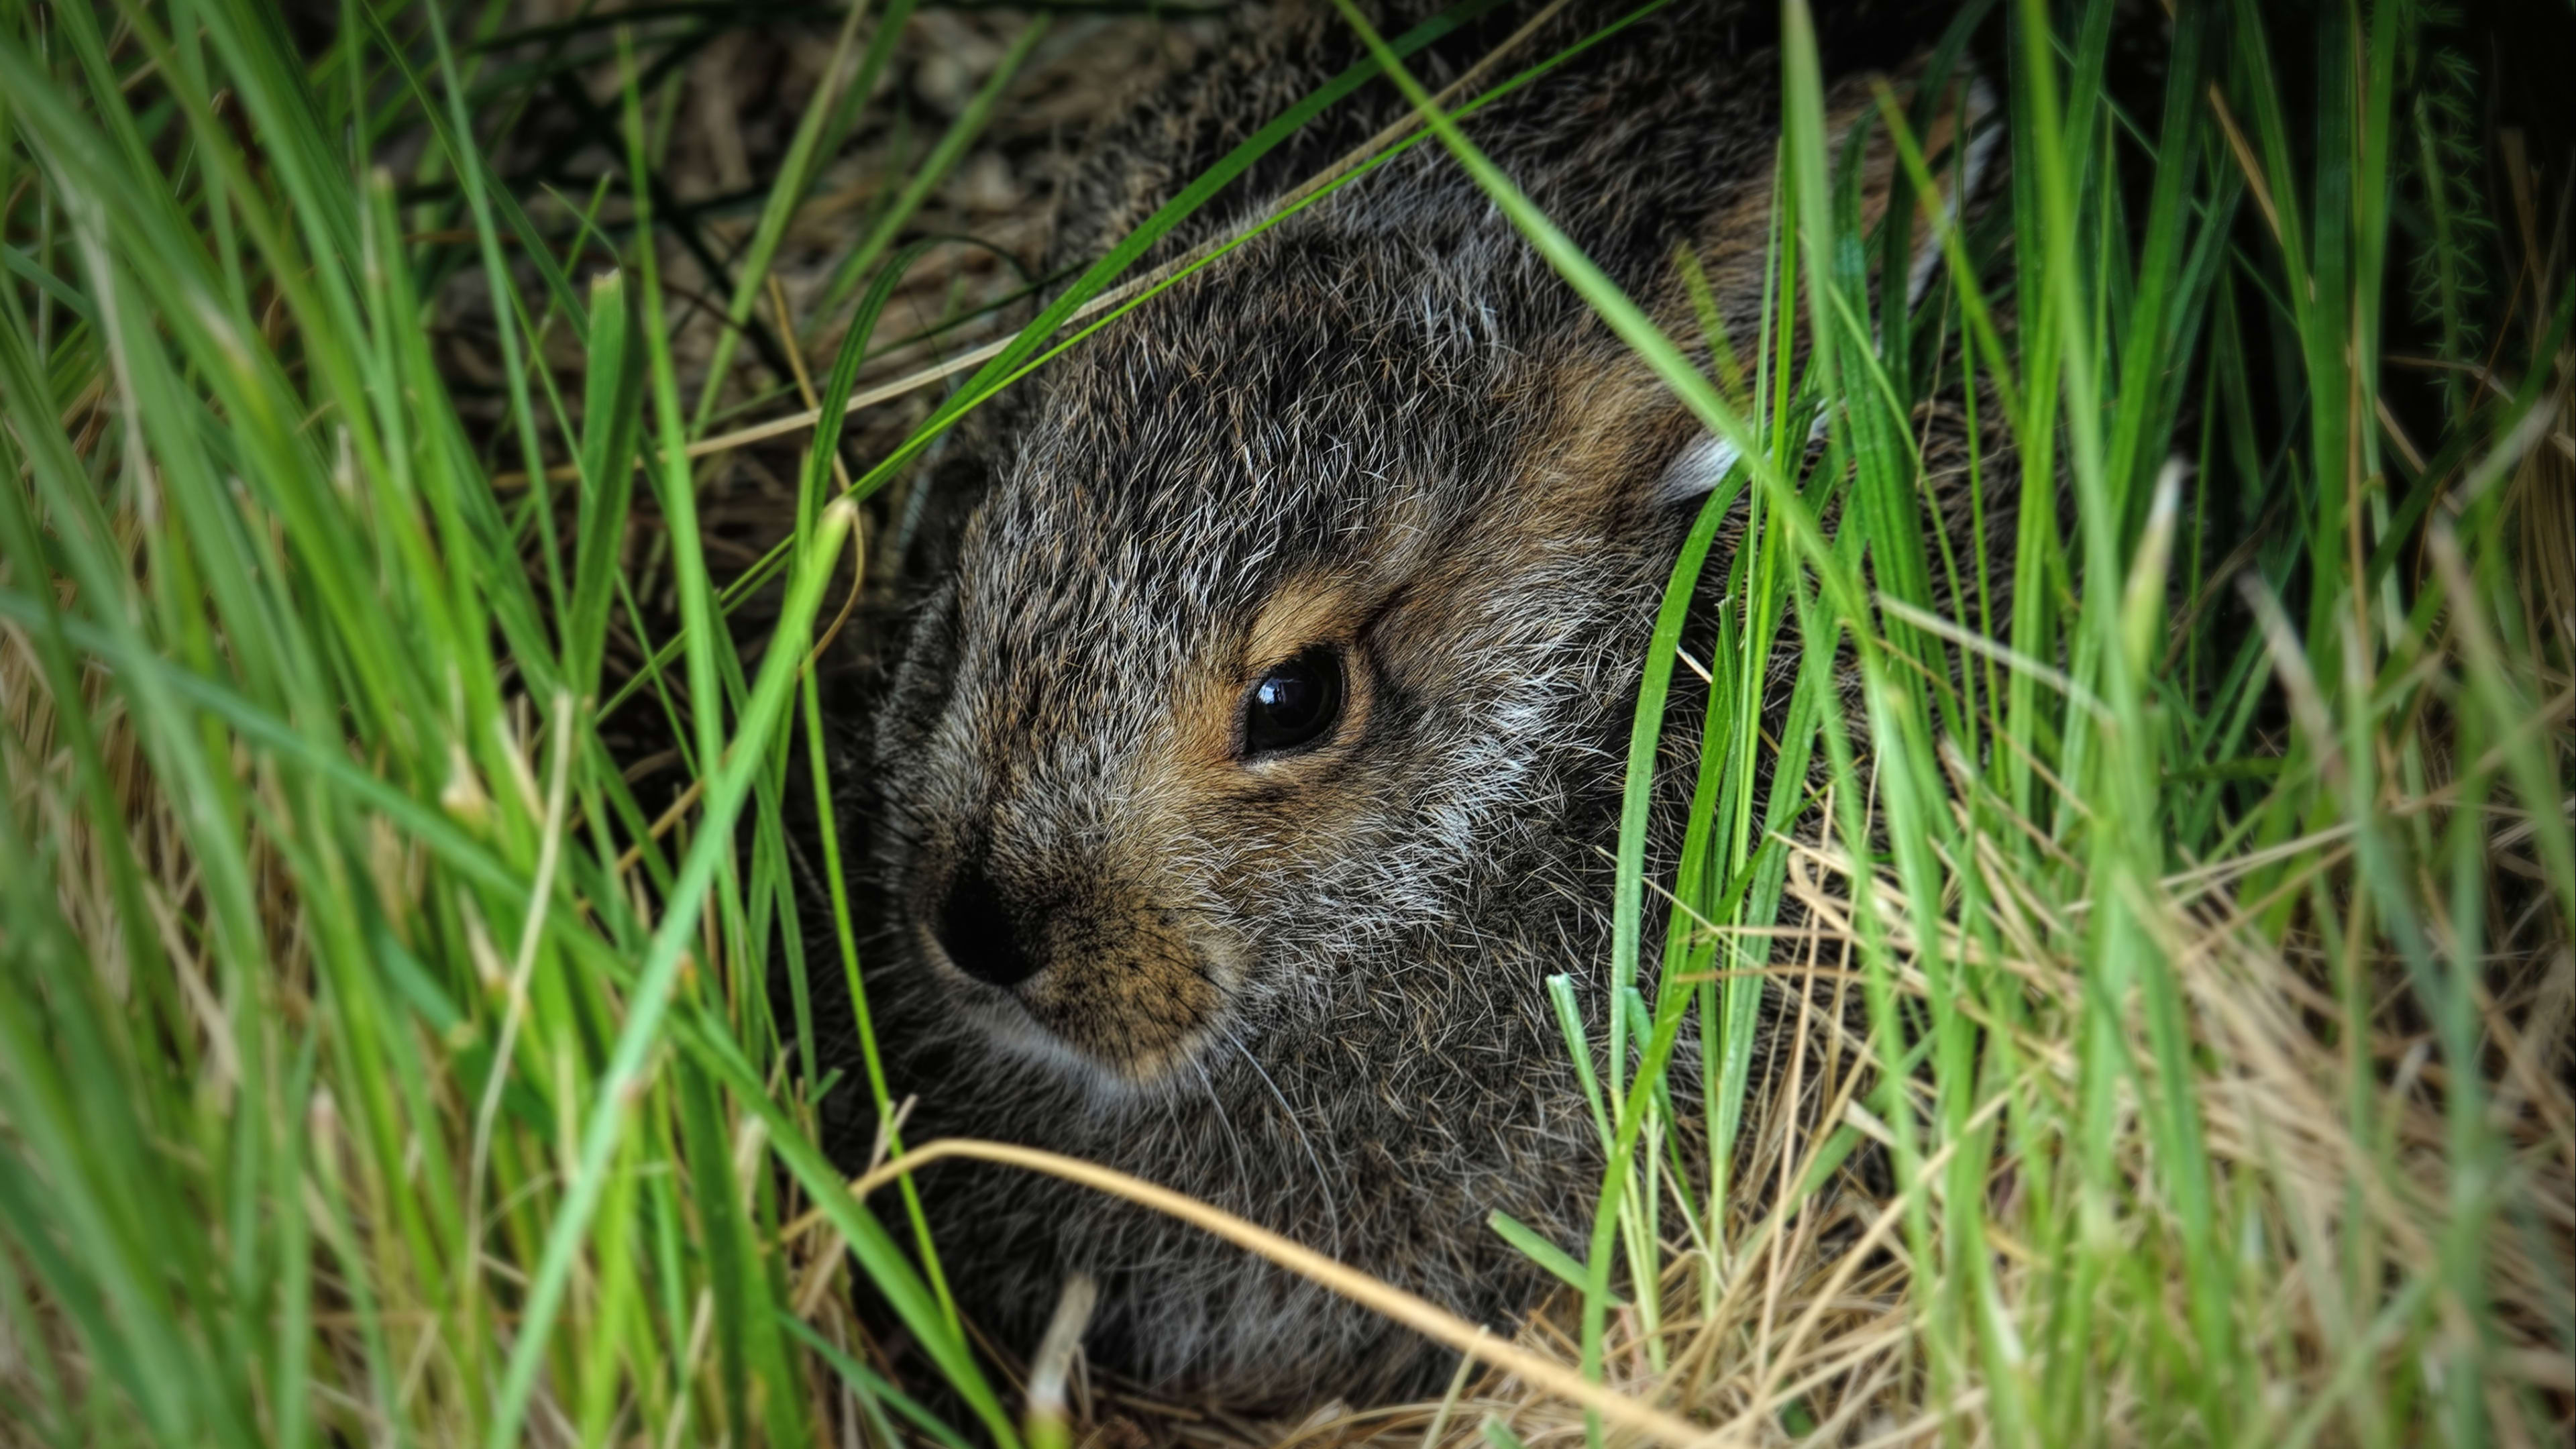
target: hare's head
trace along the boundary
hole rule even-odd
[[[1492,399],[1434,398],[1402,421],[1362,404],[1350,378],[1237,433],[1193,437],[1179,422],[1221,415],[1267,382],[1140,356],[1127,406],[1152,409],[1123,447],[1099,413],[1047,431],[971,530],[955,586],[928,627],[940,635],[935,697],[901,808],[910,837],[904,891],[920,945],[973,1010],[1012,1039],[1046,1044],[1129,1081],[1151,1077],[1242,1011],[1288,1004],[1319,977],[1373,967],[1401,927],[1460,913],[1497,836],[1558,809],[1536,776],[1615,680],[1589,678],[1585,638],[1601,589],[1612,519],[1581,542],[1566,524],[1579,505],[1508,490]]]
[[[1067,359],[1038,397],[1033,421],[962,540],[956,573],[924,612],[880,748],[900,929],[953,1019],[1004,1048],[1051,1059],[1104,1088],[1148,1085],[1213,1041],[1411,998],[1409,933],[1465,938],[1590,893],[1647,629],[1675,544],[1728,457],[1446,161],[1424,154],[1375,179],[1376,190],[1296,219]],[[1760,158],[1691,181],[1687,201],[1586,194],[1581,150],[1555,180],[1562,213],[1586,220],[1629,287],[1675,323],[1692,315],[1670,249],[1691,236],[1739,335],[1755,333],[1770,178]]]
[[[1000,1041],[1058,1057],[1106,1083],[1147,1083],[1222,1032],[1321,1009],[1341,990],[1402,990],[1408,929],[1478,930],[1494,892],[1570,888],[1568,815],[1618,765],[1612,747],[1634,671],[1629,626],[1647,616],[1691,489],[1663,487],[1695,431],[1685,414],[1574,311],[1499,300],[1551,291],[1500,224],[1397,272],[1383,240],[1292,234],[1266,250],[1259,285],[1199,288],[1077,358],[1043,395],[1041,417],[964,537],[957,573],[923,619],[885,751],[905,929],[956,1005]]]

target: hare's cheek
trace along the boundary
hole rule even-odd
[[[1059,915],[1049,926],[1050,965],[1019,988],[1019,1001],[1037,1023],[1086,1058],[1129,1082],[1149,1082],[1187,1056],[1214,1027],[1225,1002],[1216,965],[1149,909]]]

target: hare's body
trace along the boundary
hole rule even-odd
[[[1610,952],[1608,863],[1634,696],[1659,594],[1693,508],[1696,428],[1436,144],[1417,148],[1243,247],[1041,373],[948,577],[927,598],[861,769],[888,915],[866,982],[915,1142],[952,1134],[1024,1142],[1117,1167],[1247,1217],[1504,1331],[1549,1280],[1486,1225],[1495,1210],[1579,1249],[1601,1168],[1599,1142],[1542,983],[1565,972],[1597,1023]],[[1416,1337],[1185,1225],[1046,1178],[951,1163],[923,1181],[944,1269],[967,1309],[1006,1346],[1030,1349],[1069,1273],[1098,1280],[1090,1358],[1153,1385],[1253,1404],[1419,1388],[1448,1361]],[[1780,68],[1759,7],[1684,0],[1623,31],[1470,121],[1468,132],[1669,331],[1696,338],[1673,252],[1694,250],[1743,336],[1758,304]],[[1096,254],[1242,138],[1362,54],[1330,11],[1269,28],[1119,129],[1070,194],[1060,251]],[[1334,109],[1163,246],[1162,256],[1235,229],[1407,111],[1381,81]],[[1278,679],[1335,689],[1329,727],[1287,749],[1262,747]],[[1436,89],[1527,17],[1510,6],[1412,61]],[[1577,4],[1479,83],[1551,56],[1616,13]],[[844,1088],[843,1152],[863,1157],[877,1127],[859,1094]]]

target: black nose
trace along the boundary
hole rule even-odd
[[[1007,990],[1037,973],[1042,963],[1024,946],[1009,907],[979,862],[963,866],[952,881],[937,917],[936,936],[942,949],[959,969],[978,979]]]

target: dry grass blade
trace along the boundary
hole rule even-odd
[[[934,1162],[951,1157],[986,1161],[1060,1178],[1178,1218],[1461,1352],[1661,1443],[1678,1446],[1697,1444],[1707,1435],[1701,1427],[1589,1381],[1570,1366],[1495,1337],[1489,1330],[1249,1221],[1138,1178],[1060,1154],[995,1142],[946,1139],[922,1146],[851,1182],[850,1193],[859,1199]]]

